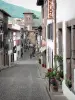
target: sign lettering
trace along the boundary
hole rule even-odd
[[[48,0],[48,19],[53,19],[53,7],[52,0]]]

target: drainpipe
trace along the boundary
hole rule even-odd
[[[53,41],[54,45],[53,54],[53,58],[55,57],[57,53],[56,44],[56,0],[53,0]],[[54,61],[54,58],[53,60],[53,64],[56,69],[57,65],[56,61]]]
[[[53,0],[54,9],[53,10],[53,15],[54,19],[53,26],[53,34],[54,46],[54,56],[55,56],[57,52],[56,49],[56,0]]]

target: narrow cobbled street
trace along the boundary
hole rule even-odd
[[[30,59],[29,56],[29,52],[26,52],[23,58],[24,59],[20,59],[22,60],[16,62],[14,67],[9,68],[1,71],[0,74],[0,100],[50,100],[49,96],[48,95],[44,84],[44,80],[42,79],[41,78],[39,73],[37,60],[34,58]]]

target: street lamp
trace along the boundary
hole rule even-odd
[[[36,51],[38,51],[38,30],[36,30],[36,36],[35,34],[36,44]]]

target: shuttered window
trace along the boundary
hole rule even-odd
[[[48,25],[48,39],[54,40],[53,39],[53,23],[49,24]]]

